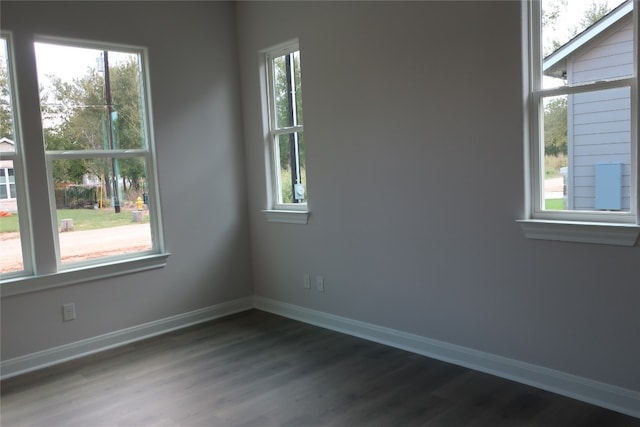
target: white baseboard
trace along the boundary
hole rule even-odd
[[[522,383],[629,415],[640,419],[640,392],[627,389],[539,366],[396,330],[261,297],[255,296],[235,300],[151,322],[0,362],[0,379],[4,379],[161,334],[254,308],[408,351]]]
[[[253,297],[245,297],[162,319],[113,332],[11,359],[0,362],[0,379],[6,379],[24,373],[39,369],[133,342],[179,329],[253,308]]]
[[[459,346],[392,329],[371,324],[261,297],[255,295],[254,302],[255,308],[300,321],[355,336],[472,369],[532,386],[632,416],[640,419],[640,393],[635,391],[512,359]]]

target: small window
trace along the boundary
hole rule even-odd
[[[637,36],[637,11],[632,0],[616,0],[603,3],[585,2],[581,0],[544,0],[529,2],[529,83],[530,169],[531,197],[529,219],[558,221],[637,224],[637,129],[638,113],[637,80],[638,43]]]
[[[143,54],[141,49],[63,42],[55,40],[40,40],[35,43],[37,70],[40,89],[41,115],[52,205],[52,217],[57,235],[59,263],[63,266],[79,262],[87,262],[115,256],[123,257],[158,252],[159,244],[155,230],[158,226],[158,206],[154,196],[153,163],[149,126]]]
[[[270,198],[270,209],[279,210],[294,210],[307,211],[307,195],[304,134],[303,123],[302,90],[300,53],[297,42],[266,52],[266,61],[269,121],[269,157],[271,189]]]

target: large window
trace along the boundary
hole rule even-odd
[[[32,144],[39,143],[41,148],[27,150],[24,159],[26,175],[31,191],[24,191],[28,206],[42,221],[33,220],[30,226],[34,231],[34,245],[22,238],[23,251],[19,246],[11,254],[3,251],[0,266],[3,273],[14,271],[14,275],[3,275],[3,278],[39,276],[58,272],[103,269],[100,275],[118,274],[129,271],[125,263],[129,263],[132,271],[151,267],[150,259],[163,253],[154,156],[147,91],[144,48],[45,38],[39,38],[34,44],[35,59],[40,109],[39,117],[28,117],[30,121],[37,120],[42,126],[41,141],[27,141]],[[7,168],[0,181],[11,192],[13,185],[22,186],[23,177]],[[17,268],[15,260],[24,253],[33,253],[33,265]],[[38,163],[45,165],[46,175],[36,171]],[[16,63],[17,70],[34,62]],[[41,188],[49,188],[46,192],[37,192]],[[50,246],[54,251],[41,250]],[[7,230],[2,229],[3,241]]]
[[[302,94],[300,58],[297,42],[269,51],[265,54],[266,62],[269,120],[269,156],[271,188],[270,199],[270,208],[277,210],[294,210],[305,211],[307,207],[307,199],[305,153],[303,125]]]
[[[637,13],[631,0],[613,0],[597,3],[580,0],[529,0],[530,96],[528,101],[530,134],[530,218],[534,220],[637,224],[637,140],[638,136],[637,61],[638,56]]]

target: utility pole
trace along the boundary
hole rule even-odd
[[[109,148],[114,151],[115,148],[115,141],[113,121],[113,109],[111,92],[108,56],[108,50],[103,51],[104,75],[105,95],[107,107],[108,138],[109,144]],[[111,157],[112,175],[112,187],[115,213],[120,213],[120,203],[118,195],[117,159]]]
[[[293,71],[294,65],[294,54],[287,54],[285,57],[285,64],[286,87],[288,100],[287,105],[287,118],[289,121],[288,126],[296,126],[297,124],[295,97],[295,84],[294,80],[295,76]],[[291,185],[294,204],[302,202],[296,195],[296,184],[301,184],[298,145],[298,133],[294,132],[289,135],[289,149],[291,177]]]

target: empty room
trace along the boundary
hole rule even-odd
[[[0,5],[0,148],[1,424],[14,426],[640,426],[640,288],[638,142],[638,2],[633,0],[387,1],[2,1]]]

